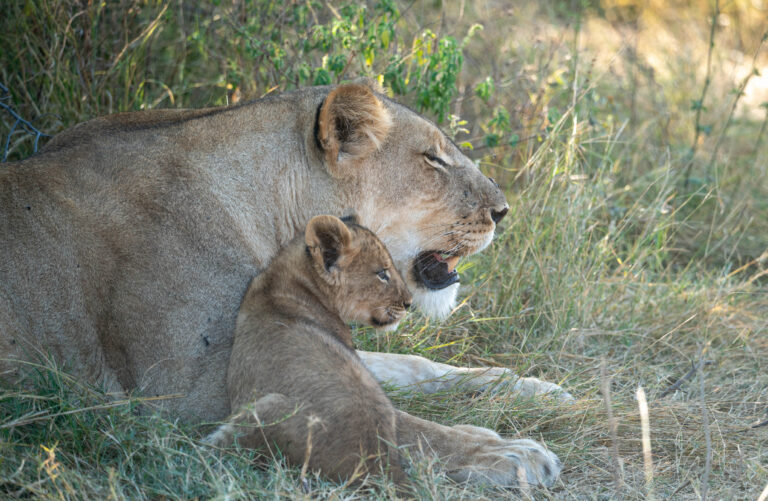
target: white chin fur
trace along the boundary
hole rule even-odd
[[[456,299],[460,284],[456,283],[440,290],[430,290],[418,286],[412,289],[413,300],[418,305],[420,310],[426,315],[440,319],[447,317],[456,305]]]
[[[493,239],[495,231],[491,231],[485,238],[483,242],[480,246],[477,252],[479,252],[483,250],[489,246]]]

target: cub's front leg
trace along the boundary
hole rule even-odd
[[[379,382],[393,385],[399,388],[407,388],[426,393],[433,393],[458,388],[468,390],[484,391],[490,389],[507,389],[514,394],[524,397],[543,395],[551,396],[561,401],[574,401],[572,395],[562,389],[559,385],[530,377],[523,378],[516,375],[509,369],[497,367],[489,368],[462,368],[431,361],[421,356],[374,352],[356,351],[367,368]]]

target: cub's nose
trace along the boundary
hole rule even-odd
[[[404,309],[407,310],[409,310],[411,306],[411,301],[404,301],[402,304]]]
[[[502,220],[507,213],[509,208],[510,207],[506,206],[499,211],[495,210],[491,210],[491,219],[497,224]]]

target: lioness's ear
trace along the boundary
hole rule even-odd
[[[351,83],[355,84],[364,85],[370,88],[373,92],[381,94],[385,94],[385,90],[381,84],[378,80],[370,77],[359,77],[352,80]]]
[[[391,116],[383,104],[368,86],[356,84],[347,84],[336,87],[325,99],[318,114],[317,138],[325,154],[325,158],[331,174],[335,176],[342,176],[349,172],[345,170],[356,165],[380,147],[388,133],[392,122]]]
[[[328,215],[320,215],[311,219],[305,228],[305,242],[318,271],[331,272],[338,259],[349,246],[352,239],[352,235],[346,225],[338,218]]]
[[[353,209],[346,209],[342,215],[341,220],[346,224],[361,225],[357,212]]]

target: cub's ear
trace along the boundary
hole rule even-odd
[[[369,86],[357,84],[346,84],[337,87],[329,93],[322,105],[318,116],[317,131],[317,138],[324,152],[327,165],[333,176],[343,176],[350,173],[349,169],[354,167],[380,147],[387,135],[392,124],[391,115]]]
[[[338,260],[349,248],[352,238],[351,232],[341,220],[333,216],[327,215],[320,215],[311,219],[305,228],[305,242],[317,270],[322,274],[333,273]]]

